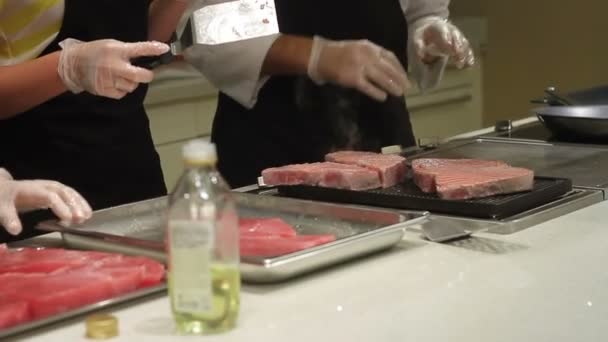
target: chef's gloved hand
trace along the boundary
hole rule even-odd
[[[328,82],[350,88],[355,88],[378,101],[385,101],[388,94],[396,96],[402,96],[405,89],[410,87],[406,72],[400,62],[393,53],[367,40],[347,41],[333,41],[315,35],[308,65],[308,76],[316,83],[320,85]]]
[[[59,75],[68,89],[75,93],[86,91],[96,95],[119,99],[136,89],[140,83],[149,83],[154,78],[154,73],[150,70],[132,65],[130,60],[138,57],[161,55],[169,50],[169,46],[159,42],[146,42],[126,43],[111,39],[106,39],[89,42],[83,42],[69,38],[59,43],[62,48],[58,68]]]
[[[412,36],[413,38],[417,56],[424,61],[443,56],[448,57],[450,62],[460,68],[468,67],[473,65],[475,61],[474,55],[469,42],[462,32],[454,25],[445,19],[438,17],[428,17],[416,21],[413,28],[414,32]]]
[[[73,189],[58,182],[41,180],[29,180],[15,181],[6,170],[0,168],[0,223],[10,234],[17,235],[22,231],[22,226],[17,213],[37,209],[51,209],[59,218],[63,224],[80,223],[91,217],[92,209],[84,198]]]

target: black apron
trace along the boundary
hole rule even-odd
[[[147,89],[146,85],[141,85],[132,93],[120,100],[91,95],[85,92],[78,94],[67,92],[11,119],[0,121],[0,166],[9,170],[15,179],[47,179],[59,181],[76,189],[86,198],[94,210],[159,196],[166,194],[159,157],[154,147],[143,103]],[[57,37],[41,55],[59,50],[58,43],[66,38],[73,38],[85,41],[109,38],[130,42],[147,41],[148,10],[149,0],[65,0],[65,12],[62,27]],[[31,229],[33,222],[26,217],[25,223]],[[33,216],[39,219],[45,216]]]
[[[264,168],[295,163],[321,161],[327,152],[343,149],[379,151],[381,147],[393,145],[412,146],[415,142],[404,98],[390,97],[386,102],[380,103],[353,89],[347,89],[332,85],[317,86],[306,77],[271,77],[259,94],[258,101],[253,109],[248,110],[224,94],[220,94],[212,132],[212,139],[217,145],[219,157],[219,169],[231,186],[236,187],[253,184]],[[275,0],[281,33],[311,36],[317,34],[334,40],[357,39],[367,39],[395,53],[402,64],[407,67],[406,51],[407,47],[407,25],[398,0],[331,0]]]

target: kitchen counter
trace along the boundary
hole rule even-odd
[[[607,341],[608,331],[603,327],[608,318],[608,276],[603,261],[608,259],[608,231],[605,224],[608,202],[603,202],[511,235],[476,234],[473,238],[445,244],[431,243],[421,239],[416,232],[408,231],[399,246],[391,251],[349,263],[281,284],[260,286],[244,285],[242,293],[242,308],[238,328],[226,334],[204,338],[205,341],[418,341],[552,341]],[[119,318],[121,334],[110,341],[167,341],[194,340],[173,335],[168,298],[158,297],[110,311]],[[36,333],[27,338],[46,342],[83,340],[84,324],[81,318]]]

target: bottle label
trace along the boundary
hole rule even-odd
[[[212,278],[211,271],[212,253],[214,242],[214,223],[210,221],[183,221],[171,221],[169,228],[171,232],[170,272],[173,298],[175,310],[182,313],[198,314],[210,312],[213,308],[212,295]]]

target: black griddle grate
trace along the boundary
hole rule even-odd
[[[277,186],[279,194],[284,196],[323,201],[366,205],[415,210],[422,210],[439,213],[480,218],[500,219],[508,217],[550,202],[572,190],[572,184],[569,179],[541,177],[535,177],[534,188],[529,191],[511,194],[493,196],[484,198],[465,200],[447,200],[441,199],[435,194],[423,193],[410,178],[403,183],[389,188],[358,191],[299,185],[293,186]]]

